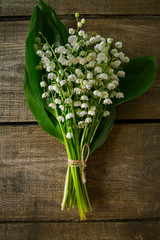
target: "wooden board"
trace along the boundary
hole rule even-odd
[[[97,222],[69,223],[31,223],[23,224],[25,223],[19,224],[20,223],[12,224],[14,223],[8,224],[0,224],[0,234],[1,240],[25,240],[23,239],[29,240],[33,239],[34,240],[66,240],[100,240],[154,240],[160,240],[160,222],[154,221],[145,222],[121,222],[120,223],[114,222]]]
[[[23,88],[24,51],[25,53],[24,46],[29,26],[29,22],[23,21],[25,22],[1,22],[0,42],[1,46],[0,50],[1,54],[0,76],[1,82],[0,93],[2,98],[0,107],[1,117],[0,122],[35,121],[27,106]],[[95,31],[100,34],[106,37],[112,37],[116,40],[122,40],[124,44],[124,52],[132,58],[144,55],[157,55],[158,67],[160,63],[160,49],[159,45],[160,33],[159,27],[160,21],[138,20],[131,21],[131,20],[101,19],[91,20],[86,20],[86,31],[89,32]],[[152,88],[140,97],[118,107],[117,119],[157,119],[160,115],[160,94],[159,96],[160,88],[160,73],[158,72],[157,78]],[[68,27],[74,26],[74,21],[64,21],[64,24]]]
[[[87,182],[89,195],[93,209],[93,213],[87,215],[88,220],[126,219],[143,218],[152,218],[160,216],[160,158],[160,150],[159,146],[160,138],[160,124],[116,124],[108,140],[92,155],[88,161],[87,174]],[[55,221],[64,220],[75,220],[79,219],[77,210],[69,211],[61,211],[60,206],[63,190],[67,165],[66,161],[67,157],[65,149],[63,145],[57,140],[44,133],[37,125],[24,125],[14,126],[1,126],[1,133],[2,138],[1,143],[0,182],[1,195],[0,193],[0,221],[30,220],[34,221],[41,220],[51,220]]]
[[[160,2],[157,0],[146,0],[142,1],[136,0],[114,0],[116,1],[108,0],[101,0],[97,1],[93,0],[87,1],[83,0],[79,1],[71,1],[67,0],[67,1],[62,0],[56,1],[50,0],[46,0],[46,2],[52,6],[56,12],[58,14],[62,15],[75,14],[73,13],[78,12],[81,14],[112,15],[132,15],[139,14],[137,15],[148,14],[153,15],[160,14]],[[35,5],[37,4],[38,0],[32,0],[24,1],[22,5],[21,0],[1,0],[1,5],[0,3],[1,10],[0,15],[3,16],[27,16],[31,15],[32,12]]]

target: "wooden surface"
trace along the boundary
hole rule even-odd
[[[160,2],[157,0],[145,0],[141,1],[137,0],[113,0],[115,1],[109,0],[98,0],[100,1],[90,0],[89,1],[83,0],[79,1],[75,0],[72,1],[68,0],[57,0],[59,1],[48,0],[47,3],[51,5],[53,7],[57,14],[62,15],[75,14],[73,13],[78,12],[81,14],[109,15],[114,15],[112,14],[121,15],[123,14],[128,15],[133,15],[140,14],[138,15],[146,14],[155,15],[160,14]],[[30,0],[24,1],[23,5],[21,0],[1,0],[1,15],[4,16],[27,16],[31,15],[32,12],[34,7],[37,3],[39,1],[35,0]]]
[[[89,159],[87,170],[87,185],[94,213],[87,214],[87,222],[78,222],[78,210],[66,211],[61,211],[60,207],[63,191],[66,169],[66,154],[64,146],[59,142],[42,131],[36,123],[27,106],[23,88],[24,50],[25,41],[28,31],[30,14],[38,1],[1,0],[0,7],[1,22],[0,27],[0,93],[1,97],[0,110],[1,153],[0,168],[0,240],[82,240],[160,240],[160,101],[160,44],[160,1],[156,0],[133,1],[121,0],[80,1],[48,0],[51,5],[67,27],[74,26],[73,15],[77,11],[87,18],[85,30],[89,32],[95,31],[106,37],[112,37],[116,40],[122,40],[124,45],[124,52],[131,58],[143,55],[157,55],[158,73],[154,85],[144,94],[136,99],[117,107],[116,123],[108,139]]]
[[[146,218],[158,217],[160,210],[160,180],[159,176],[160,166],[160,150],[159,146],[160,138],[160,123],[151,124],[116,124],[113,129],[109,139],[92,155],[88,161],[87,176],[87,182],[89,194],[93,208],[93,214],[87,214],[87,220],[123,219]],[[6,126],[1,128],[2,141],[1,146],[2,156],[0,168],[0,186],[2,193],[0,197],[1,206],[0,215],[0,221],[21,220],[78,220],[78,213],[76,210],[68,212],[60,210],[60,205],[63,193],[66,169],[67,166],[66,161],[67,157],[64,146],[57,140],[46,134],[37,126],[18,125],[16,126]],[[140,205],[137,209],[137,203]]]
[[[13,240],[17,239],[34,240],[42,240],[46,239],[51,240],[74,240],[78,239],[85,240],[103,240],[101,239],[108,240],[117,240],[121,239],[126,240],[133,240],[131,239],[140,240],[159,240],[159,233],[160,223],[151,221],[149,222],[136,222],[120,222],[119,223],[115,222],[95,222],[89,223],[87,222],[81,223],[31,223],[1,224],[0,227],[1,235],[2,239]]]

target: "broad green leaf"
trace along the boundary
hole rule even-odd
[[[25,61],[26,67],[29,77],[30,84],[34,93],[41,103],[44,105],[47,110],[53,112],[47,105],[45,100],[44,102],[41,96],[42,94],[42,89],[40,88],[40,84],[41,78],[43,74],[43,71],[36,71],[35,66],[39,64],[40,59],[39,58],[35,53],[33,46],[35,37],[39,35],[39,31],[40,33],[41,31],[51,45],[53,44],[56,46],[63,45],[67,42],[68,36],[69,35],[67,29],[57,17],[55,13],[51,7],[47,4],[41,0],[40,0],[38,4],[35,8],[32,15],[28,36],[26,40],[25,51]]]
[[[120,79],[120,83],[119,87],[120,91],[124,93],[124,98],[120,99],[113,99],[113,104],[108,108],[112,108],[120,104],[136,97],[144,93],[145,91],[151,87],[155,79],[157,70],[156,61],[156,57],[152,56],[144,56],[133,59],[129,63],[125,64],[124,64],[123,68],[125,72],[125,77]]]
[[[107,118],[105,118],[103,117],[99,126],[94,137],[90,147],[90,154],[92,154],[97,148],[103,144],[109,135],[111,131],[114,124],[115,118],[115,109],[111,109],[110,114]]]
[[[55,44],[55,46],[64,45],[67,41],[68,36],[68,32],[66,28],[57,17],[54,11],[44,2],[40,0],[38,4],[35,8],[32,14],[29,31],[28,36],[26,40],[25,51],[25,62],[26,64],[24,76],[24,88],[26,95],[28,104],[33,114],[36,118],[38,122],[42,129],[51,135],[57,138],[63,143],[63,137],[60,130],[58,123],[54,116],[49,113],[49,111],[53,113],[53,110],[47,106],[46,102],[41,97],[42,93],[42,89],[40,87],[40,83],[43,73],[42,71],[37,71],[35,68],[36,65],[38,65],[40,59],[38,57],[35,53],[33,46],[35,37],[39,35],[39,32],[42,32],[47,39],[50,44]]]
[[[27,100],[28,105],[31,111],[37,120],[41,128],[49,134],[57,138],[63,143],[64,143],[62,134],[61,133],[61,129],[60,131],[59,125],[56,119],[52,115],[52,122],[50,119],[42,105],[37,98],[34,93],[31,87],[29,80],[27,71],[25,66],[24,73],[24,88]]]
[[[67,29],[60,20],[57,16],[53,9],[46,3],[44,1],[40,0],[39,1],[38,6],[41,12],[45,17],[47,19],[49,24],[48,25],[52,23],[53,25],[53,22],[56,26],[56,29],[60,37],[56,38],[58,39],[57,43],[55,40],[54,43],[55,44],[57,44],[57,46],[66,44],[68,42],[68,38],[69,34]],[[51,44],[53,40],[53,38],[54,36],[52,34],[55,32],[52,32],[51,35]],[[49,34],[46,30],[46,34],[48,35]],[[48,37],[47,38],[48,40]]]

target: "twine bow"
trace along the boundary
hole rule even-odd
[[[68,159],[68,165],[72,167],[78,167],[82,166],[82,182],[85,183],[86,183],[85,169],[87,165],[87,163],[86,165],[89,155],[90,151],[89,146],[88,144],[84,144],[82,149],[81,156],[81,160],[74,160]],[[87,155],[85,159],[84,160],[84,155],[85,147],[87,147]]]

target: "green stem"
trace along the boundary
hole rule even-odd
[[[64,210],[66,202],[67,202],[68,193],[68,189],[70,176],[70,167],[68,167],[67,171],[65,184],[63,197],[61,206],[61,210]]]
[[[102,117],[103,116],[101,116],[98,122],[94,128],[93,127],[94,130],[90,138],[91,139],[88,139],[89,144],[91,144],[92,141],[96,132],[99,125],[101,121]]]

